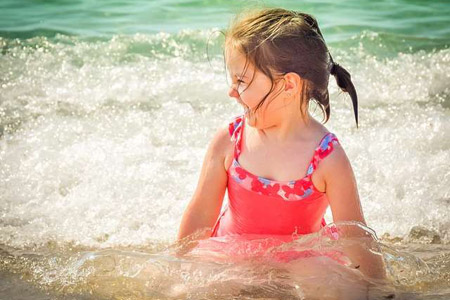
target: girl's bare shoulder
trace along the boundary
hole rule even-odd
[[[330,132],[323,124],[314,119],[312,122],[312,127],[314,139],[316,142],[316,144],[322,140],[322,138]]]
[[[348,174],[349,171],[351,171],[351,164],[347,155],[344,149],[339,140],[337,142],[333,142],[332,148],[333,150],[325,157],[321,161],[316,171],[319,176],[322,180],[326,180],[328,178],[336,176],[338,174]],[[330,131],[327,131],[322,135],[325,136]]]
[[[214,158],[223,160],[226,171],[231,164],[233,157],[233,148],[234,144],[231,138],[229,133],[229,129],[225,127],[218,129],[215,134],[210,144],[210,151],[212,151]]]
[[[315,179],[320,183],[317,185],[324,185],[326,178],[330,176],[335,176],[349,167],[350,163],[346,154],[338,139],[338,142],[333,142],[333,151],[322,159],[315,172]],[[318,122],[315,127],[315,139],[320,142],[327,134],[331,133],[324,125]]]

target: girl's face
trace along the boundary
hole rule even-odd
[[[280,80],[275,80],[273,90],[264,101],[262,105],[255,111],[258,105],[270,91],[272,86],[271,79],[263,73],[255,68],[252,64],[247,62],[246,57],[239,51],[235,49],[230,49],[226,51],[226,62],[232,85],[229,91],[229,96],[235,99],[238,103],[242,105],[244,109],[247,122],[250,126],[262,129],[274,124],[282,111],[283,101],[277,101],[283,98],[282,91],[283,87]]]

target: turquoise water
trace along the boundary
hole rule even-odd
[[[288,9],[301,10],[315,15],[318,19],[328,42],[336,46],[347,47],[350,39],[363,32],[372,32],[380,35],[379,43],[393,51],[405,50],[411,47],[415,50],[422,49],[441,49],[449,46],[450,30],[447,19],[450,14],[450,1],[368,1],[281,1],[225,1],[166,1],[94,1],[90,0],[70,1],[25,1],[3,0],[0,4],[0,36],[7,38],[29,38],[38,36],[53,37],[58,34],[73,35],[84,37],[100,37],[117,35],[150,34],[161,32],[175,33],[186,29],[203,30],[211,28],[225,28],[233,14],[245,8],[257,7],[262,5],[271,6],[280,6]]]
[[[315,14],[334,59],[349,70],[359,95],[360,127],[355,129],[350,100],[339,92],[334,81],[330,79],[331,119],[326,125],[339,139],[352,163],[366,220],[381,240],[374,247],[387,262],[394,287],[374,289],[368,299],[380,299],[394,288],[396,299],[448,299],[450,276],[450,169],[450,48],[450,1],[100,1],[88,0],[62,1],[1,0],[0,5],[0,299],[47,299],[46,292],[56,299],[290,299],[301,299],[302,291],[312,287],[335,286],[351,292],[362,283],[346,271],[338,268],[319,274],[311,281],[292,266],[264,266],[258,261],[245,264],[224,264],[189,258],[179,259],[170,254],[183,211],[194,191],[206,147],[217,128],[226,125],[233,116],[242,113],[242,108],[228,98],[219,30],[225,29],[233,15],[245,8],[278,5]],[[291,247],[304,250],[310,246],[307,236]],[[322,236],[318,247],[339,247]],[[332,216],[329,210],[324,218],[331,223]],[[319,299],[329,299],[321,292]],[[317,261],[318,267],[328,262]],[[199,256],[207,259],[211,253]]]

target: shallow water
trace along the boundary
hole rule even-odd
[[[314,283],[334,280],[332,275],[310,283],[288,266],[235,263],[215,264],[202,259],[212,254],[181,259],[170,254],[181,216],[194,190],[207,144],[218,126],[225,125],[242,110],[227,97],[227,84],[221,54],[219,29],[225,28],[230,16],[243,6],[237,1],[172,1],[146,2],[136,1],[100,3],[89,1],[65,2],[22,1],[21,6],[15,1],[1,1],[0,6],[0,246],[0,299],[51,299],[58,297],[66,299],[228,299],[236,296],[242,299],[301,299],[305,286],[314,287]],[[450,299],[449,231],[450,173],[447,162],[450,158],[450,49],[450,30],[446,23],[450,8],[447,2],[401,1],[348,1],[339,5],[329,1],[285,1],[285,7],[304,10],[317,15],[334,59],[350,70],[360,98],[360,129],[355,129],[350,100],[338,92],[334,81],[330,81],[331,119],[326,126],[338,136],[352,162],[366,219],[380,238],[383,256],[391,267],[391,284],[373,290],[372,298],[384,296],[392,287],[397,299]],[[351,285],[351,275],[338,268],[336,272],[344,277],[344,284]],[[331,222],[331,213],[327,211],[326,220]]]
[[[379,281],[364,277],[346,256],[329,256],[331,252],[339,251],[346,244],[357,241],[334,239],[323,231],[302,237],[290,243],[272,247],[266,246],[274,241],[269,238],[250,239],[238,237],[214,238],[182,256],[175,254],[181,246],[164,244],[116,249],[97,249],[61,247],[48,245],[39,249],[21,250],[3,249],[1,268],[9,270],[0,274],[5,287],[0,290],[1,296],[11,296],[18,289],[24,290],[22,299],[36,299],[36,294],[43,299],[47,296],[57,299],[238,299],[361,299],[367,295],[372,299],[447,299],[450,273],[450,249],[448,245],[434,244],[379,242],[370,246],[371,251],[383,256],[387,267],[388,281]],[[313,256],[286,261],[279,258],[287,258],[294,251],[311,251],[316,251]]]

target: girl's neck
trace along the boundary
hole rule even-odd
[[[278,123],[267,128],[261,129],[257,129],[255,128],[258,135],[263,140],[270,142],[279,143],[283,143],[293,141],[298,141],[298,139],[308,139],[311,134],[311,130],[315,124],[315,121],[308,112],[303,116],[299,113],[283,117]]]

